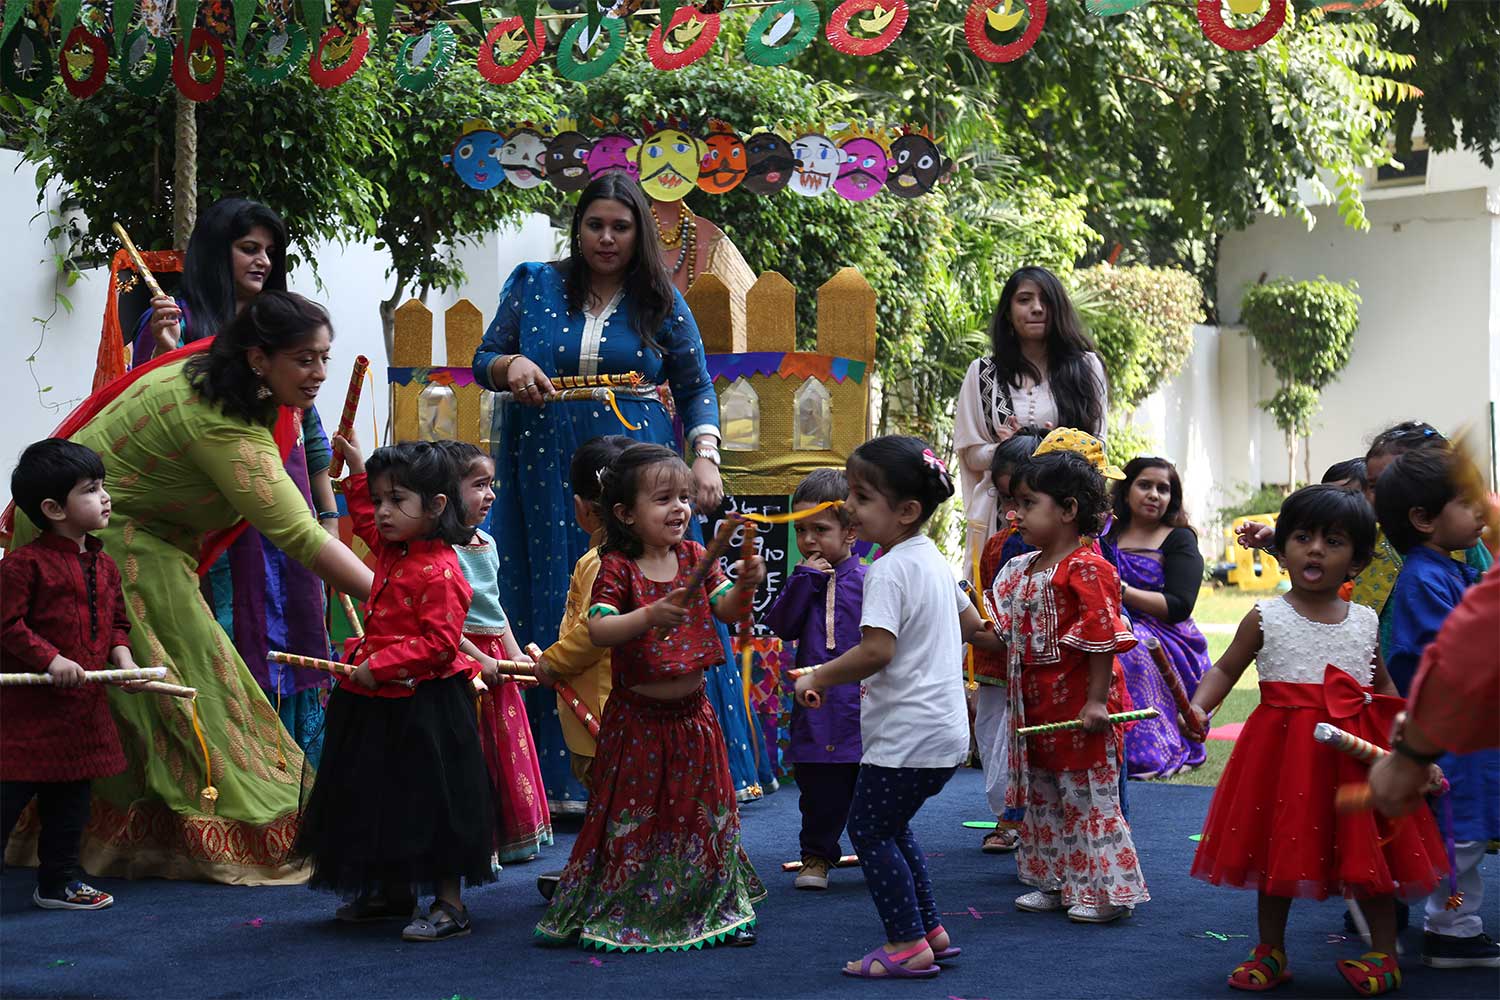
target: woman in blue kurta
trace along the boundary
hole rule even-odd
[[[497,399],[492,434],[496,468],[496,498],[484,527],[496,540],[501,559],[500,596],[518,636],[546,648],[557,639],[573,566],[589,547],[587,536],[575,525],[568,469],[575,448],[596,436],[616,434],[680,449],[684,440],[692,444],[697,509],[715,511],[724,496],[718,470],[719,410],[695,320],[647,238],[653,233],[645,197],[632,179],[614,172],[597,178],[582,192],[571,223],[570,257],[557,263],[523,263],[507,278],[497,311],[473,360],[474,377],[487,389],[511,394]],[[726,653],[725,663],[708,671],[708,693],[725,736],[736,791],[742,800],[759,796],[753,721],[746,710],[734,658]],[[587,793],[572,776],[552,691],[536,688],[526,699],[552,811],[582,813]],[[640,371],[649,387],[667,386],[685,434],[680,436],[660,393],[616,393],[620,413],[635,429],[625,428],[606,402],[578,401],[541,405],[554,376],[620,374]],[[702,538],[695,523],[690,537]]]

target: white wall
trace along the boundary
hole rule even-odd
[[[55,269],[46,235],[50,225],[45,214],[37,218],[35,171],[13,151],[0,149],[0,301],[12,303],[0,367],[0,399],[9,400],[0,434],[0,505],[9,501],[9,476],[16,457],[26,445],[48,435],[90,390],[101,329],[108,275],[105,269],[89,271],[66,294],[74,306],[71,314],[60,310],[37,348],[42,329],[31,319],[53,311]],[[307,267],[289,275],[290,287],[328,306],[336,333],[333,363],[318,406],[330,432],[337,420],[355,355],[369,356],[377,392],[364,392],[357,428],[366,440],[370,433],[370,403],[374,404],[383,440],[387,416],[386,359],[377,306],[391,288],[386,255],[364,244],[314,246],[308,253],[319,261],[321,288]],[[460,297],[468,297],[487,317],[493,312],[505,277],[522,260],[551,259],[555,254],[554,233],[545,217],[530,216],[517,228],[493,234],[477,245],[463,247],[460,254],[469,277],[464,289],[429,295],[428,306],[439,314]],[[435,326],[434,362],[444,364],[440,321]],[[57,190],[48,188],[49,206],[56,208]],[[34,371],[23,360],[35,353]],[[38,386],[51,386],[53,391],[38,394]]]
[[[1331,463],[1362,454],[1370,436],[1390,423],[1411,418],[1427,420],[1447,432],[1469,423],[1487,433],[1490,404],[1496,399],[1500,356],[1500,286],[1496,256],[1500,248],[1500,220],[1493,186],[1376,200],[1366,206],[1372,228],[1362,233],[1343,225],[1332,206],[1314,210],[1319,222],[1311,232],[1293,219],[1262,217],[1247,230],[1225,236],[1220,253],[1219,298],[1221,317],[1228,324],[1238,323],[1240,297],[1261,275],[1358,281],[1363,301],[1349,365],[1334,384],[1325,388],[1311,444],[1314,476]],[[1285,458],[1274,423],[1252,405],[1276,391],[1275,375],[1260,366],[1253,346],[1246,351],[1240,378],[1258,386],[1249,411],[1238,407],[1264,444],[1251,471],[1262,481],[1285,482]],[[1246,445],[1235,426],[1226,427],[1226,450],[1237,453]]]

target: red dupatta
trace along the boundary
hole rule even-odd
[[[85,399],[54,431],[50,437],[70,438],[100,414],[104,408],[142,377],[160,368],[205,350],[215,338],[207,337],[161,355],[117,377]],[[198,575],[205,575],[216,560],[249,525],[242,519],[230,527],[210,533],[204,538],[199,555]],[[297,442],[300,432],[300,415],[295,407],[282,406],[273,430],[273,436],[283,463],[289,457]],[[0,515],[0,543],[9,548],[13,538],[15,509],[13,500]]]

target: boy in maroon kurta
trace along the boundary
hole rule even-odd
[[[111,503],[103,484],[105,471],[99,455],[87,448],[62,439],[47,439],[26,448],[12,476],[12,493],[18,507],[42,530],[38,538],[0,559],[0,590],[5,594],[0,619],[0,671],[44,672],[52,676],[52,685],[0,687],[0,828],[6,841],[25,806],[35,797],[40,821],[38,884],[32,899],[37,906],[50,909],[103,909],[114,899],[84,882],[79,864],[80,839],[90,816],[90,780],[124,771],[126,763],[102,684],[84,682],[86,670],[134,667],[118,567],[89,533],[107,526]]]

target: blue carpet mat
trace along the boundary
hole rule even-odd
[[[742,809],[747,847],[771,894],[760,907],[759,945],[675,954],[608,954],[533,946],[530,930],[544,906],[533,885],[537,873],[562,866],[571,832],[537,862],[507,867],[499,883],[467,895],[476,928],[470,937],[432,945],[404,944],[395,923],[349,927],[332,922],[333,899],[303,888],[251,888],[154,881],[99,880],[118,900],[112,909],[95,913],[40,911],[29,905],[34,873],[13,868],[0,881],[0,993],[7,997],[406,997],[435,999],[507,997],[587,998],[868,996],[877,993],[946,1000],[1012,997],[1220,997],[1232,995],[1223,979],[1254,943],[1254,894],[1208,887],[1187,877],[1196,833],[1208,806],[1209,789],[1131,784],[1131,821],[1153,899],[1128,920],[1102,927],[1072,925],[1061,914],[1035,915],[1015,911],[1012,900],[1021,893],[1012,858],[979,853],[980,833],[961,824],[985,818],[980,774],[966,769],[918,817],[916,829],[929,861],[946,926],[965,954],[934,980],[900,985],[868,983],[840,976],[839,965],[879,944],[883,934],[857,869],[839,869],[826,893],[797,892],[779,864],[797,857],[798,795],[793,786]],[[1341,902],[1295,904],[1287,938],[1296,982],[1275,992],[1280,997],[1354,996],[1334,970],[1334,960],[1362,952],[1358,940],[1344,940]],[[1420,964],[1420,931],[1405,933],[1405,997],[1500,997],[1500,970],[1437,971]],[[1499,924],[1496,858],[1485,858],[1485,924],[1492,933]]]

